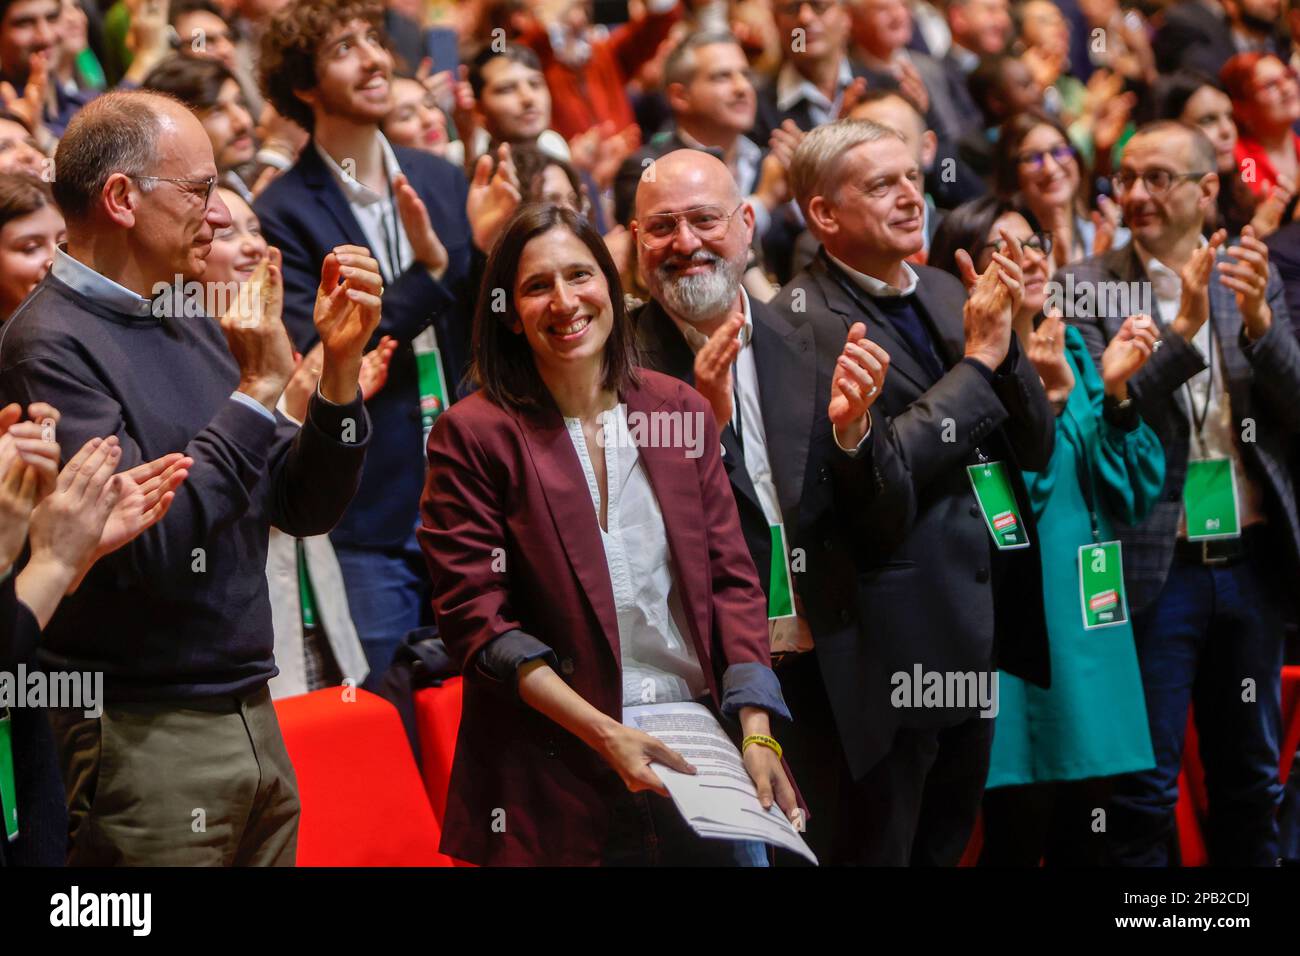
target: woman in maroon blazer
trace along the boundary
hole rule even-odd
[[[464,703],[443,830],[442,850],[478,864],[765,863],[760,846],[697,838],[678,815],[650,761],[690,773],[686,760],[653,738],[621,724],[624,704],[702,699],[740,722],[744,735],[770,735],[769,712],[788,717],[770,662],[765,600],[744,541],[721,457],[718,430],[706,401],[684,383],[635,366],[634,340],[614,265],[601,238],[585,220],[561,206],[525,206],[499,239],[487,266],[473,333],[474,376],[482,389],[441,415],[430,436],[420,539],[431,572],[439,631],[465,674]],[[796,814],[795,794],[775,750],[756,742],[744,748],[744,763],[764,802]],[[669,430],[650,442],[645,428],[651,421]]]

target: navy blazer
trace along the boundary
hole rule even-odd
[[[468,365],[473,294],[471,286],[472,240],[466,209],[468,185],[462,172],[450,163],[422,151],[393,146],[398,163],[427,208],[433,227],[451,259],[442,281],[435,280],[423,266],[414,264],[384,289],[382,319],[375,336],[392,335],[398,342],[385,387],[367,403],[374,429],[357,496],[331,536],[335,543],[354,547],[397,548],[408,541],[416,524],[425,471],[417,371],[412,341],[431,321],[438,337],[449,389],[455,391]],[[282,252],[285,290],[284,320],[296,347],[304,353],[318,340],[312,317],[324,257],[339,244],[370,246],[344,195],[313,143],[307,144],[295,166],[271,183],[254,204],[266,238]]]

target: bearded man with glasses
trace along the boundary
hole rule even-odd
[[[1120,528],[1125,576],[1157,768],[1119,779],[1107,830],[1114,862],[1130,865],[1167,865],[1176,860],[1175,806],[1188,710],[1193,704],[1209,798],[1208,847],[1211,865],[1273,865],[1278,855],[1280,676],[1283,643],[1282,608],[1300,558],[1300,522],[1286,462],[1288,449],[1300,427],[1300,356],[1277,271],[1250,226],[1226,246],[1223,230],[1206,241],[1202,228],[1215,207],[1219,185],[1214,146],[1199,128],[1166,120],[1141,127],[1128,143],[1113,185],[1132,235],[1131,243],[1068,266],[1054,280],[1077,295],[1065,314],[1082,333],[1096,362],[1128,317],[1106,311],[1120,296],[1107,294],[1108,287],[1135,283],[1162,332],[1150,360],[1128,383],[1128,398],[1160,437],[1167,463],[1164,493],[1143,523]],[[1098,305],[1086,308],[1084,294]]]

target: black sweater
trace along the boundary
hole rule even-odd
[[[166,518],[122,549],[95,565],[77,592],[65,599],[44,633],[38,659],[46,669],[103,670],[106,701],[154,700],[244,693],[262,687],[275,673],[272,626],[265,570],[269,529],[273,525],[296,537],[326,533],[334,526],[355,492],[371,428],[360,398],[338,407],[314,397],[301,430],[279,414],[275,420],[231,398],[240,375],[217,321],[207,318],[162,319],[124,315],[86,297],[50,273],[0,331],[0,395],[7,402],[47,401],[62,413],[57,435],[66,461],[90,438],[117,435],[122,449],[121,470],[181,450],[195,461]]]

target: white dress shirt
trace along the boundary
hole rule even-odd
[[[1191,433],[1190,458],[1226,458],[1231,461],[1237,484],[1242,528],[1265,520],[1262,488],[1248,474],[1239,448],[1234,438],[1234,424],[1226,382],[1220,343],[1210,356],[1212,316],[1196,331],[1191,344],[1207,362],[1207,367],[1187,381],[1184,393]],[[1151,282],[1154,304],[1164,322],[1169,324],[1177,316],[1181,298],[1181,276],[1135,243],[1135,248]],[[1202,409],[1206,409],[1203,431],[1198,439],[1195,418]],[[1186,515],[1180,518],[1179,537],[1186,537]],[[1208,366],[1213,362],[1213,376]]]
[[[624,706],[696,700],[709,689],[692,641],[669,549],[663,515],[628,428],[626,406],[622,404],[602,415],[608,496],[607,511],[608,530],[600,529],[616,610],[621,657]],[[583,469],[597,516],[601,513],[601,495],[579,418],[565,418],[566,427]]]
[[[414,253],[402,224],[394,193],[390,188],[383,196],[357,180],[353,171],[342,168],[317,141],[313,140],[313,145],[334,177],[362,231],[372,255],[378,262],[385,283],[392,283],[414,260]],[[401,170],[394,153],[386,138],[376,132],[381,147],[385,178],[390,185]]]

